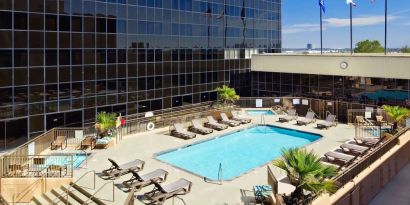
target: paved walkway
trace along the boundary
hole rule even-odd
[[[379,193],[369,204],[370,205],[409,205],[410,203],[410,164],[409,164],[403,168]]]
[[[256,169],[232,181],[226,182],[221,185],[213,184],[204,182],[203,178],[191,174],[154,159],[153,154],[166,150],[175,148],[202,140],[215,137],[234,130],[242,129],[248,125],[243,125],[236,128],[230,128],[224,131],[217,131],[209,135],[205,136],[198,135],[197,138],[190,140],[183,140],[163,134],[168,131],[168,128],[157,129],[153,131],[134,135],[128,136],[116,146],[105,150],[93,150],[93,155],[89,160],[86,168],[77,170],[73,173],[75,179],[81,176],[86,172],[90,170],[96,170],[97,173],[109,167],[108,158],[116,159],[120,164],[135,159],[140,159],[146,161],[146,166],[141,173],[143,174],[159,168],[167,170],[170,173],[166,183],[172,182],[180,178],[185,178],[193,182],[192,192],[187,195],[181,197],[187,205],[199,205],[203,204],[210,205],[243,204],[253,204],[253,197],[252,186],[259,184],[267,184],[267,170],[265,166]],[[307,146],[308,149],[313,149],[319,156],[330,150],[338,146],[342,143],[354,137],[354,127],[343,124],[339,124],[336,128],[332,128],[327,130],[319,130],[315,128],[316,123],[306,126],[297,126],[295,121],[288,123],[278,123],[278,116],[266,116],[265,119],[267,124],[307,131],[314,133],[322,134],[323,138]],[[116,188],[115,191],[115,204],[122,204],[128,194]],[[284,193],[290,193],[294,188],[285,182],[280,182],[279,187],[279,192]],[[110,198],[112,191],[108,187],[102,191],[101,195]],[[273,170],[278,179],[282,178],[286,175],[276,168]],[[119,184],[131,177],[127,175],[115,180],[115,184]],[[137,196],[153,189],[149,186],[136,193]],[[78,183],[87,185],[91,183],[90,179],[83,179]],[[97,187],[106,182],[101,179],[97,178]],[[260,123],[260,117],[253,117],[253,123]],[[175,205],[184,204],[179,199],[175,199]],[[172,198],[164,204],[174,204]],[[135,204],[143,204],[137,200]]]

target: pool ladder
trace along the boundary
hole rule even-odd
[[[204,177],[204,181],[209,183],[213,183],[216,184],[218,180],[220,186],[221,185],[222,185],[223,174],[222,163],[219,163],[218,174],[218,178],[217,180],[213,180],[206,177]]]
[[[266,123],[264,115],[262,113],[261,118],[260,124],[262,125],[266,125]]]

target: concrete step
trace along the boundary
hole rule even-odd
[[[83,195],[87,197],[88,198],[93,197],[88,201],[91,202],[91,201],[98,205],[107,205],[99,199],[91,196],[94,194],[92,194],[83,188],[76,184],[72,183],[70,183],[71,186]]]
[[[42,195],[38,196],[33,197],[30,203],[30,204],[37,205],[45,205],[50,203],[43,197],[42,196]]]
[[[55,202],[57,201],[57,197],[56,197],[50,192],[45,192],[47,193],[43,193],[41,196],[41,198],[43,198],[46,202],[46,204],[54,205],[56,204]]]
[[[74,200],[78,204],[85,204],[83,203],[87,202],[87,204],[95,204],[92,200],[88,200],[88,197],[83,194],[76,189],[70,186],[62,186],[61,189],[66,193],[68,193],[69,197]]]
[[[59,188],[55,188],[51,190],[51,193],[59,199],[57,204],[64,204],[69,205],[73,205],[76,203],[72,204],[66,196],[64,192]]]

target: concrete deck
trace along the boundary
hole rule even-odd
[[[117,162],[122,163],[135,159],[140,159],[146,162],[144,170],[140,172],[143,174],[159,168],[169,171],[169,175],[166,184],[174,181],[180,178],[185,178],[193,182],[192,192],[187,195],[181,197],[187,205],[198,205],[205,204],[209,205],[236,204],[254,204],[253,194],[252,189],[254,185],[263,184],[267,184],[267,171],[266,166],[260,167],[232,181],[225,182],[221,185],[204,182],[203,178],[194,175],[159,161],[153,158],[153,154],[166,150],[190,144],[202,140],[215,137],[231,131],[241,129],[250,125],[243,125],[236,128],[230,128],[224,131],[214,131],[214,133],[205,136],[199,135],[194,139],[190,140],[183,140],[163,134],[168,131],[168,128],[157,129],[153,131],[127,136],[120,143],[113,147],[105,150],[92,150],[93,155],[89,159],[87,163],[87,167],[79,169],[74,172],[74,180],[81,176],[87,171],[94,170],[98,173],[110,166],[107,158],[115,159]],[[307,146],[307,149],[313,149],[316,154],[321,155],[348,140],[354,138],[354,127],[349,125],[341,124],[327,130],[320,130],[315,128],[316,123],[305,126],[297,126],[295,121],[287,123],[278,123],[279,116],[265,116],[266,124],[306,131],[319,134],[323,136],[323,138]],[[115,204],[123,204],[128,194],[115,187]],[[284,193],[289,193],[294,189],[284,181],[279,183],[279,192]],[[98,196],[109,199],[111,195],[112,190],[107,185]],[[90,186],[92,176],[88,176],[77,182],[81,185]],[[273,169],[278,179],[283,179],[286,175],[276,168]],[[152,190],[153,186],[149,186],[136,193],[136,197],[148,191]],[[115,180],[115,184],[119,184],[123,181],[129,179],[131,175],[127,175]],[[97,188],[105,182],[107,182],[97,177]],[[262,118],[258,117],[253,117],[253,123],[258,124]],[[173,199],[169,199],[165,204],[174,204]],[[174,199],[176,204],[184,204],[178,199]],[[135,204],[144,204],[137,199]]]

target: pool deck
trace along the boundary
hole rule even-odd
[[[140,159],[146,162],[144,170],[139,173],[143,174],[159,168],[169,171],[168,179],[164,184],[172,182],[180,178],[184,178],[193,182],[192,192],[181,197],[187,205],[199,205],[204,204],[208,205],[237,204],[254,204],[254,201],[252,189],[254,185],[267,184],[267,170],[266,165],[255,169],[232,181],[223,182],[222,185],[204,182],[204,179],[154,159],[154,154],[167,150],[172,149],[197,142],[247,127],[253,125],[242,125],[235,128],[230,128],[223,131],[215,131],[211,134],[204,136],[199,134],[195,139],[185,140],[166,135],[168,128],[162,128],[147,132],[126,136],[120,143],[113,147],[105,150],[92,150],[93,155],[88,159],[86,168],[77,169],[74,173],[74,180],[81,176],[87,171],[94,170],[98,173],[110,166],[107,158],[115,159],[120,164],[136,159]],[[337,147],[344,142],[354,137],[354,127],[344,124],[340,124],[336,127],[325,130],[315,129],[316,123],[305,126],[301,126],[295,125],[297,121],[292,121],[288,123],[278,123],[279,116],[271,115],[273,116],[265,116],[265,120],[266,124],[295,129],[305,131],[322,135],[323,137],[317,141],[307,146],[307,149],[313,149],[316,154],[321,155],[330,150]],[[290,193],[293,188],[283,179],[286,175],[277,168],[273,168],[274,174],[279,180],[279,193]],[[115,187],[115,204],[123,204],[128,194]],[[107,185],[97,196],[103,196],[110,199],[112,191]],[[92,177],[86,177],[77,183],[81,185],[86,185],[90,183]],[[130,175],[125,175],[120,178],[115,180],[115,184],[121,184],[121,182],[130,178]],[[153,186],[149,186],[136,193],[137,198],[139,195],[152,190]],[[260,116],[250,116],[253,120],[253,124],[258,124],[261,120]],[[97,177],[97,187],[105,183],[101,178]],[[174,199],[175,204],[184,204],[178,199]],[[173,204],[173,199],[169,199],[165,204]],[[137,199],[136,198],[135,204],[144,204]]]

